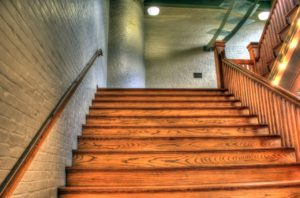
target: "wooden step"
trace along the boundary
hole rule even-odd
[[[101,94],[106,95],[104,94],[117,95],[123,94],[128,95],[135,95],[139,94],[150,95],[156,94],[154,95],[214,95],[218,94],[222,95],[226,93],[228,91],[225,89],[104,89],[98,88],[97,93],[97,94]]]
[[[105,189],[97,187],[71,187],[61,188],[59,192],[61,198],[115,198],[166,198],[170,197],[175,198],[199,198],[197,197],[206,198],[247,198],[264,198],[268,197],[281,198],[295,198],[300,197],[300,184],[294,185],[286,186],[288,185],[279,186],[263,185],[265,186],[252,185],[248,185],[251,187],[238,188],[233,185],[226,187],[220,187],[216,189],[216,187],[207,187],[207,189],[193,187],[179,188],[173,189],[169,187],[160,188],[157,190],[145,190],[141,192],[137,191],[138,189],[125,192],[118,192],[117,188],[112,189],[113,192],[105,192]]]
[[[181,101],[177,102],[173,101],[172,102],[166,101],[147,101],[149,102],[143,101],[121,101],[123,102],[115,101],[93,101],[92,107],[113,108],[181,108],[186,107],[186,108],[215,107],[240,107],[242,106],[240,101],[236,100],[229,100],[227,101],[191,101],[185,102]]]
[[[82,167],[94,167],[106,169],[117,169],[121,168],[125,169],[138,168],[168,168],[191,167],[219,166],[249,164],[259,164],[270,163],[274,164],[292,162],[296,162],[294,149],[284,148],[270,148],[266,149],[252,149],[230,150],[220,150],[198,151],[154,152],[117,152],[85,151],[73,151],[73,166]]]
[[[78,143],[78,149],[82,151],[84,150],[103,151],[188,151],[195,150],[193,151],[210,150],[242,149],[259,148],[277,148],[281,146],[281,140],[279,136],[255,136],[225,137],[181,137],[173,138],[175,137],[141,138],[103,138],[95,136],[93,137],[80,137]]]
[[[232,126],[234,125],[228,126],[215,126],[213,125],[209,126],[187,127],[108,127],[88,125],[83,125],[83,135],[88,136],[93,136],[95,135],[103,137],[109,136],[120,137],[188,137],[204,137],[227,136],[251,136],[259,134],[261,135],[265,135],[269,134],[268,126],[264,125],[254,125]]]
[[[173,169],[169,168],[163,169],[147,169],[121,170],[104,170],[96,168],[67,168],[67,186],[88,186],[117,187],[115,188],[124,187],[140,187],[147,186],[151,187],[160,186],[186,186],[195,185],[200,186],[200,185],[236,183],[238,185],[243,183],[258,182],[283,181],[300,181],[300,168],[299,164],[292,165],[286,165],[279,164],[277,165],[253,165],[237,166],[217,167],[195,168],[185,168]]]
[[[289,32],[291,26],[292,25],[288,24],[286,26],[282,28],[282,29],[279,33],[280,37],[282,41],[286,41],[285,40]]]
[[[175,109],[175,108],[147,109],[148,108],[132,109],[129,108],[125,109],[119,109],[101,108],[97,108],[91,107],[90,110],[89,115],[96,116],[194,116],[215,115],[249,115],[250,113],[248,108],[243,107],[239,108],[239,107],[217,108],[186,108],[180,109],[182,108]]]
[[[150,126],[156,126],[160,127],[167,126],[174,126],[172,127],[181,126],[201,126],[212,125],[216,126],[229,125],[255,124],[258,124],[258,118],[255,116],[211,116],[177,117],[121,117],[108,117],[94,116],[88,115],[87,118],[86,123],[90,125],[99,126],[145,126],[143,127]]]
[[[286,15],[287,20],[289,24],[293,24],[292,23],[297,15],[297,11],[299,7],[299,0],[296,4]]]
[[[196,95],[184,95],[186,96],[178,95],[163,95],[165,96],[157,95],[106,95],[96,94],[95,101],[94,99],[95,102],[100,101],[221,101],[234,100],[235,98],[231,95],[211,95],[213,96],[207,95],[198,96]]]

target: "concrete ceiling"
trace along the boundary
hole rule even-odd
[[[153,5],[173,7],[190,7],[209,8],[213,8],[217,9],[219,8],[223,8],[224,4],[228,4],[228,0],[145,0],[145,5],[148,6]],[[260,0],[259,5],[260,3],[260,9],[269,9],[271,8],[272,0]],[[250,3],[256,1],[254,0],[246,0]]]
[[[153,20],[157,23],[158,27],[162,23],[166,26],[170,26],[175,25],[171,21],[185,19],[182,28],[184,25],[188,29],[194,29],[188,26],[197,26],[193,28],[201,30],[201,39],[197,42],[198,46],[203,45],[208,44],[209,40],[217,31],[220,25],[224,18],[225,14],[229,7],[231,0],[145,0],[145,8],[154,5],[161,7],[161,15],[155,18],[151,18],[152,24],[152,29],[156,26]],[[244,16],[248,10],[253,4],[255,0],[236,0],[232,11],[227,21],[218,38],[219,39],[224,39],[235,27],[239,22],[243,20]],[[245,25],[257,22],[258,20],[258,13],[262,10],[269,10],[271,7],[271,0],[263,0],[255,7],[254,12],[250,16],[245,22]],[[168,27],[169,30],[176,29],[176,25],[175,27]],[[187,16],[191,20],[186,20]],[[171,20],[169,25],[167,21]],[[158,28],[164,28],[163,26]],[[148,30],[152,32],[149,28]]]

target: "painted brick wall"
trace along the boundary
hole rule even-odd
[[[247,48],[248,44],[251,42],[257,42],[259,41],[262,34],[265,23],[266,22],[262,22],[258,21],[250,24],[246,24],[229,40],[226,44],[226,48],[225,50],[227,58],[245,59],[249,59],[249,54]]]
[[[187,88],[214,88],[217,86],[216,81],[216,75],[214,57],[213,52],[203,52],[202,47],[208,44],[213,35],[211,31],[217,29],[220,24],[220,20],[224,15],[225,10],[211,9],[162,7],[160,15],[155,17],[145,16],[145,50],[146,72],[146,87],[161,88],[176,88],[180,87]],[[243,27],[227,44],[226,53],[229,58],[248,58],[248,53],[246,46],[251,42],[258,41],[262,32],[264,24],[263,22],[257,22]],[[203,73],[203,79],[197,79],[193,78],[193,72],[199,72]]]
[[[32,138],[42,123],[56,104],[62,95],[98,48],[102,48],[105,55],[107,54],[108,20],[108,0],[53,0],[49,1],[41,0],[0,0],[0,7],[0,110],[0,181],[1,183]],[[40,151],[15,192],[14,197],[56,197],[56,187],[65,183],[64,167],[71,164],[71,150],[76,146],[76,137],[81,131],[81,127],[97,85],[102,87],[106,87],[106,67],[107,59],[106,56],[99,58],[68,106]]]
[[[217,17],[223,14],[223,10],[210,9],[167,7],[162,7],[160,15],[156,17],[146,16],[145,19],[145,50],[146,72],[146,87],[161,88],[205,88],[203,87],[214,88],[217,86],[216,79],[216,75],[213,52],[203,52],[203,46],[207,45],[213,34],[208,34],[209,30],[217,28],[220,23]],[[193,78],[193,72],[199,72],[203,73],[203,79],[197,79]]]

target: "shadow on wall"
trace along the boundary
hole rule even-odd
[[[207,52],[203,51],[202,47],[189,48],[191,49],[181,50],[175,49],[164,54],[163,53],[157,56],[146,57],[146,86],[150,88],[199,88],[203,87],[212,88],[217,88],[216,79],[216,73],[214,61],[214,56],[213,52]],[[193,72],[198,72],[204,74],[202,79],[196,78],[198,79],[193,78]]]

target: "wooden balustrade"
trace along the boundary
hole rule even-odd
[[[266,24],[261,38],[258,45],[258,54],[259,54],[257,62],[255,65],[255,71],[262,76],[267,76],[270,72],[272,68],[278,54],[277,52],[279,51],[284,41],[290,26],[288,18],[290,12],[295,9],[295,7],[299,4],[299,0],[276,0],[273,5],[271,13],[269,19]]]
[[[271,135],[272,134],[280,135],[282,138],[282,142],[283,146],[295,148],[297,155],[297,160],[300,161],[300,100],[289,92],[281,88],[272,86],[266,79],[254,73],[227,59],[222,59],[223,86],[236,96],[245,106],[249,106],[252,114],[258,115],[260,124],[268,124]]]
[[[254,72],[254,64],[253,60],[247,59],[228,59],[232,62],[238,64],[242,67],[252,72]]]

